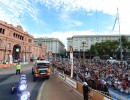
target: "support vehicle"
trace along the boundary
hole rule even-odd
[[[45,60],[36,60],[33,67],[32,68],[33,81],[35,82],[38,78],[42,78],[49,79],[50,77],[50,62]]]

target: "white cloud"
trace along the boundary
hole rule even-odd
[[[120,16],[121,32],[122,34],[126,32],[126,33],[130,33],[130,28],[127,27],[130,26],[130,19],[129,21],[130,15],[129,11],[130,7],[129,4],[129,0],[36,0],[38,1],[43,4],[44,4],[48,7],[53,7],[58,9],[56,10],[61,10],[61,12],[63,12],[61,16],[61,18],[67,17],[66,18],[66,19],[68,18],[69,20],[69,16],[66,15],[70,13],[70,12],[77,11],[83,9],[87,11],[87,12],[96,11],[102,11],[102,12],[110,15],[115,16],[117,12],[117,7],[119,10]],[[73,19],[72,21],[74,21]]]
[[[69,17],[69,16],[68,12],[64,11],[59,15],[59,19],[62,25],[65,26],[64,29],[69,29],[76,26],[82,26],[83,24],[83,23],[77,20],[75,20]]]
[[[16,25],[19,24],[21,24],[22,17],[28,14],[29,15],[33,18],[31,19],[33,19],[38,22],[39,21],[37,17],[38,12],[34,4],[30,2],[27,0],[10,0],[12,1],[8,0],[0,0],[0,13],[1,11],[0,16],[0,20],[7,21],[8,23],[12,23]]]
[[[101,11],[105,13],[113,16],[116,15],[117,11],[116,10],[117,6],[119,9],[120,19],[121,29],[121,33],[127,32],[125,33],[130,33],[130,28],[127,26],[130,26],[130,22],[129,20],[130,16],[129,9],[129,0],[29,0],[31,1],[25,0],[0,0],[0,20],[2,20],[6,21],[10,23],[17,24],[21,24],[20,21],[22,21],[22,17],[27,14],[31,16],[35,21],[40,22],[38,18],[37,19],[38,10],[36,7],[36,3],[38,3],[38,2],[45,5],[46,7],[50,8],[52,7],[61,12],[61,14],[60,19],[61,17],[63,21],[66,21],[66,23],[69,23],[70,27],[76,26],[80,26],[84,24],[83,23],[77,20],[71,19],[69,15],[69,13],[73,12],[74,11],[79,11],[82,9],[88,12],[91,12],[92,15],[92,11]]]

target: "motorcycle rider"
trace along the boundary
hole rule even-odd
[[[17,85],[15,84],[12,85],[11,90],[11,94],[13,94],[17,92],[18,92],[19,88],[20,90],[20,86],[21,84],[23,89],[23,87],[26,88],[27,88],[27,84],[26,75],[24,74],[22,74],[19,79],[19,81]],[[22,84],[23,84],[23,85],[22,86]]]
[[[17,90],[14,84],[13,83],[11,90],[11,94],[14,94]]]

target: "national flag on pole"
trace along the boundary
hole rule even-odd
[[[117,22],[118,20],[119,22],[119,16],[118,9],[117,7],[117,12],[115,20],[114,25],[112,29],[112,31],[113,31]]]

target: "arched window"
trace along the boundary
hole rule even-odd
[[[0,48],[2,45],[2,40],[0,38]]]

